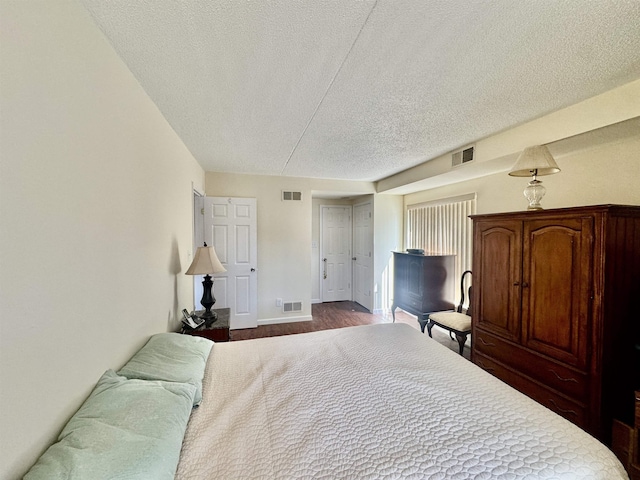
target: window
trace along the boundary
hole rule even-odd
[[[476,198],[475,194],[438,201],[411,205],[407,207],[406,236],[406,248],[416,248],[425,250],[425,254],[438,255],[456,255],[455,268],[456,279],[460,279],[464,270],[471,270],[472,264],[472,222],[468,215],[476,214]],[[460,292],[456,291],[456,299]]]

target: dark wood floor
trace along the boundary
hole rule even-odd
[[[308,321],[258,326],[257,328],[237,330],[231,331],[231,340],[235,341],[266,337],[296,334],[331,329],[370,324],[389,323],[393,321],[391,315],[384,315],[372,314],[355,302],[347,301],[331,302],[312,305],[312,320]],[[433,328],[433,338],[454,351],[458,352],[458,344],[455,340],[451,340],[446,331],[437,331],[437,327]],[[419,331],[420,327],[416,317],[396,309],[396,322],[405,323]],[[464,356],[468,359],[470,355],[469,348],[465,347]]]

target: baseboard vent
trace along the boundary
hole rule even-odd
[[[474,160],[474,146],[471,146],[453,153],[452,156],[452,166],[457,166],[471,162]]]
[[[285,201],[302,201],[302,193],[298,191],[282,191],[282,200]]]
[[[287,313],[292,312],[301,312],[302,310],[302,304],[301,300],[296,302],[287,302],[283,303],[283,312]]]

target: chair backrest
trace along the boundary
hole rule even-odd
[[[467,270],[462,273],[460,288],[461,288],[461,299],[459,304],[456,309],[457,313],[462,313],[464,302],[465,304],[465,277],[472,274],[471,270]],[[472,316],[471,312],[472,310],[472,286],[470,285],[468,289],[468,293],[469,305],[466,313],[468,316]]]

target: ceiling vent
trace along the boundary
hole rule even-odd
[[[294,312],[301,312],[302,310],[302,303],[301,301],[298,301],[294,302],[287,302],[283,303],[283,310],[285,313]]]
[[[456,152],[452,153],[452,166],[457,166],[471,162],[474,160],[474,146],[471,146]]]
[[[301,201],[302,199],[302,193],[298,191],[282,191],[282,200],[285,201]]]

